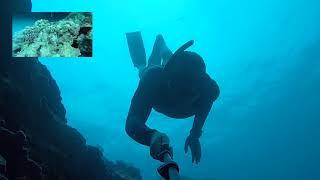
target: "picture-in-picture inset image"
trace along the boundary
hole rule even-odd
[[[12,31],[13,29],[12,46],[12,56],[15,57],[92,57],[92,13],[88,12],[34,12],[30,13],[24,13],[13,15],[13,23]]]

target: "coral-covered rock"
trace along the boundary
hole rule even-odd
[[[16,33],[13,38],[12,52],[13,57],[67,57],[90,56],[92,55],[92,31],[91,33],[92,25],[92,17],[91,13],[70,13],[67,17],[59,21],[55,22],[51,22],[47,20],[43,19],[38,20],[32,26],[28,26],[24,29]]]

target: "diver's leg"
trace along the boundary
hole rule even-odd
[[[157,35],[153,48],[153,49],[148,61],[148,66],[151,65],[163,66],[168,62],[172,55],[173,54],[172,51],[168,48],[162,35]]]
[[[162,51],[163,39],[162,35],[158,35],[156,38],[156,39],[153,46],[152,52],[148,60],[148,65],[149,67],[156,66],[161,66],[161,57],[162,59],[161,55]]]
[[[165,66],[173,54],[172,52],[168,47],[165,41],[163,39],[162,50],[161,49],[162,64],[160,65]]]
[[[171,50],[165,45],[167,44],[165,44],[162,54],[162,60],[163,58],[162,65],[163,66],[165,66],[173,54]]]

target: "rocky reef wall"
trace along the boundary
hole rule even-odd
[[[3,30],[0,34],[1,39],[0,60],[0,179],[21,179],[36,180],[40,179],[51,180],[104,180],[108,179],[121,180],[139,180],[141,177],[139,170],[122,162],[113,162],[106,159],[100,149],[86,144],[85,138],[75,129],[69,126],[65,117],[66,111],[61,101],[61,97],[59,87],[47,68],[36,58],[23,58],[15,59],[11,58],[11,26],[10,18],[0,20]],[[12,12],[19,11],[30,11],[31,7],[31,0],[14,0],[5,2],[4,6],[1,6],[1,16],[5,18],[12,15]]]

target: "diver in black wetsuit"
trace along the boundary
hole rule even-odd
[[[150,155],[157,160],[163,161],[163,151],[170,152],[171,158],[173,155],[168,136],[154,129],[151,129],[145,124],[149,116],[152,109],[169,117],[180,119],[194,116],[194,122],[189,135],[186,140],[185,145],[185,153],[190,146],[192,157],[192,162],[199,163],[201,156],[201,148],[199,139],[202,133],[202,129],[205,121],[214,101],[218,98],[220,91],[217,84],[206,72],[206,67],[204,61],[198,54],[185,50],[194,43],[190,41],[180,48],[173,54],[166,45],[162,36],[158,35],[154,44],[152,53],[148,61],[147,67],[146,62],[142,60],[144,55],[133,51],[139,46],[139,42],[135,43],[133,39],[138,39],[140,34],[136,32],[127,34],[128,43],[131,57],[135,66],[139,69],[140,81],[135,93],[132,99],[130,108],[126,122],[126,131],[129,136],[139,143],[150,147]]]

